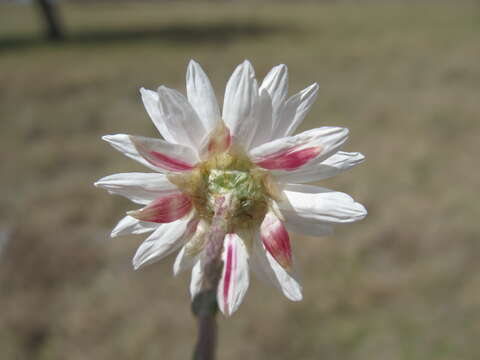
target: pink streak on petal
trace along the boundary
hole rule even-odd
[[[295,148],[291,148],[285,151],[280,152],[282,153],[273,154],[260,161],[256,163],[259,166],[269,170],[282,170],[291,171],[296,169],[302,166],[312,159],[316,157],[321,151],[321,147],[317,146],[315,147],[310,147],[295,151]]]
[[[171,157],[156,151],[150,151],[147,160],[155,166],[171,171],[189,171],[193,169],[193,166],[185,162]]]
[[[228,245],[227,251],[227,255],[226,260],[224,265],[225,267],[225,272],[223,292],[224,308],[225,313],[229,314],[228,305],[228,297],[231,284],[231,278],[234,264],[233,263],[233,251],[234,251],[232,242],[231,244],[230,242]]]
[[[134,212],[128,213],[132,216],[140,220],[145,221],[159,223],[167,223],[172,222],[186,215],[192,209],[192,204],[189,197],[182,193],[166,195],[165,197],[158,198],[144,208]]]
[[[232,141],[232,136],[229,130],[228,133],[224,140],[224,150],[226,150],[231,147]]]
[[[210,136],[212,136],[208,144],[208,148],[207,149],[209,153],[219,152],[226,151],[231,146],[232,142],[232,136],[230,130],[227,126],[223,126],[214,131]]]
[[[194,167],[194,166],[186,162],[172,157],[154,150],[150,150],[149,147],[137,140],[132,136],[130,136],[130,139],[141,156],[151,164],[159,168],[169,171],[191,171]]]
[[[198,218],[194,218],[188,223],[187,228],[187,233],[192,235],[196,232],[197,228],[198,225],[200,220]]]
[[[288,269],[292,264],[292,255],[289,235],[284,225],[276,216],[269,212],[265,217],[261,225],[261,238],[267,250],[281,266]]]

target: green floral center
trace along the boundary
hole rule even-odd
[[[227,195],[232,196],[234,207],[235,205],[234,216],[243,218],[245,220],[250,220],[254,218],[256,214],[263,212],[267,202],[267,198],[261,177],[248,171],[215,169],[211,169],[208,178],[208,182],[207,189],[209,203],[210,207],[218,196]]]
[[[272,198],[268,172],[257,167],[241,152],[230,149],[223,152],[213,154],[206,160],[198,164],[194,170],[188,175],[179,175],[175,177],[170,177],[170,180],[191,197],[194,206],[200,217],[210,222],[213,216],[215,200],[222,196],[230,196],[232,206],[230,210],[231,218],[231,226],[235,228],[249,228],[263,219],[268,209],[269,204]]]

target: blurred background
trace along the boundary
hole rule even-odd
[[[289,65],[291,94],[316,81],[321,85],[318,99],[301,130],[322,125],[345,126],[352,131],[346,151],[361,151],[368,158],[364,164],[321,185],[351,194],[370,210],[365,221],[340,228],[329,238],[293,238],[293,247],[303,274],[304,302],[291,303],[278,292],[254,279],[241,309],[230,319],[220,318],[219,359],[319,359],[446,360],[479,359],[480,309],[480,217],[478,152],[480,124],[480,1],[334,0],[326,1],[56,1],[52,19],[58,26],[48,29],[45,15],[50,13],[40,1],[0,1],[0,359],[40,359],[189,359],[196,334],[188,293],[189,273],[172,278],[173,257],[134,273],[130,260],[144,236],[107,239],[111,228],[134,204],[93,187],[94,180],[112,173],[145,170],[100,140],[102,134],[127,133],[155,137],[157,133],[142,106],[138,90],[142,86],[155,89],[162,84],[183,90],[188,59],[198,60],[211,78],[220,100],[227,80],[235,66],[246,58],[253,62],[260,79],[277,63]]]

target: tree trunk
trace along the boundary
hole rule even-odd
[[[55,41],[59,41],[64,39],[64,35],[61,24],[58,14],[57,10],[54,4],[51,0],[37,0],[38,7],[44,20],[46,28],[46,35],[48,39]]]

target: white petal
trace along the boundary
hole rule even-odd
[[[255,111],[255,120],[256,128],[251,142],[248,146],[248,148],[252,148],[260,145],[265,143],[270,140],[272,132],[273,121],[272,112],[272,102],[271,98],[269,94],[266,90],[262,90],[259,97],[257,107]]]
[[[281,266],[274,259],[268,252],[262,243],[258,239],[254,242],[252,258],[252,267],[259,277],[267,280],[284,293],[287,298],[292,301],[298,301],[302,300],[302,288],[299,282],[295,277],[294,273],[289,273]]]
[[[214,129],[221,119],[218,103],[212,86],[207,76],[199,64],[193,60],[191,60],[188,66],[186,83],[188,100],[202,122],[207,132],[209,133],[214,130]]]
[[[222,260],[224,264],[221,277],[217,291],[217,300],[219,308],[225,315],[229,316],[235,312],[243,300],[249,285],[249,275],[248,260],[249,256],[245,245],[242,239],[236,234],[231,233],[226,235],[222,252]]]
[[[323,161],[312,161],[306,164],[302,167],[290,172],[282,171],[275,172],[275,176],[279,182],[290,183],[303,183],[319,181],[328,178],[335,176],[363,162],[365,158],[362,154],[357,152],[353,153],[339,151]]]
[[[117,236],[135,234],[140,234],[150,232],[155,230],[159,225],[158,223],[153,223],[140,221],[128,215],[121,219],[112,231],[111,236],[112,238]]]
[[[292,135],[298,127],[303,121],[317,97],[319,86],[315,83],[307,88],[301,91],[298,95],[300,98],[299,104],[296,111],[294,118],[287,131],[285,135],[288,136]]]
[[[309,87],[294,95],[285,102],[283,107],[280,112],[277,120],[278,120],[273,131],[273,139],[279,138],[292,135],[299,125],[300,125],[318,96],[318,84],[314,83]]]
[[[317,155],[306,163],[302,163],[301,166],[305,166],[312,162],[317,162],[322,161],[336,151],[348,138],[348,129],[337,127],[321,127],[316,129],[312,129],[293,136],[278,139],[253,148],[249,153],[251,160],[255,163],[268,162],[269,158],[276,159],[282,154],[289,154],[301,151],[301,150],[317,148],[318,150]],[[283,170],[274,170],[273,173],[275,176],[283,174]]]
[[[290,184],[285,187],[284,193],[286,200],[278,203],[286,220],[303,221],[309,223],[317,221],[331,223],[345,223],[357,221],[363,219],[367,213],[366,209],[360,204],[356,202],[347,194],[309,185],[294,185]]]
[[[223,111],[223,120],[230,129],[234,139],[248,149],[250,143],[255,133],[257,126],[255,114],[258,101],[258,86],[255,78],[255,74],[252,65],[246,60],[235,69],[226,86]]]
[[[201,144],[207,133],[205,128],[190,104],[182,94],[175,90],[162,86],[158,88],[159,102],[159,111],[162,118],[169,131],[174,142],[180,144],[199,150]]]
[[[178,144],[169,143],[162,140],[139,136],[134,136],[130,135],[130,141],[134,146],[139,155],[143,157],[144,160],[158,172],[175,172],[190,171],[199,160],[197,152],[190,147],[185,146]]]
[[[190,256],[186,251],[186,246],[184,245],[178,254],[175,260],[173,267],[173,271],[174,275],[177,275],[183,271],[192,268],[193,266],[196,262],[198,258],[198,256]]]
[[[179,191],[177,187],[174,184],[170,183],[165,175],[156,173],[120,173],[107,176],[97,181],[94,185],[98,187],[106,189],[109,193],[123,196],[138,204],[147,204],[159,197],[174,193]]]
[[[272,68],[270,72],[266,76],[263,81],[260,87],[260,92],[265,89],[270,94],[272,101],[273,112],[274,122],[272,123],[277,123],[277,119],[279,115],[279,113],[288,94],[288,70],[286,65],[281,64]]]
[[[118,134],[114,135],[106,135],[101,138],[106,141],[111,145],[117,150],[121,152],[128,157],[132,159],[153,170],[158,171],[158,168],[152,165],[139,154],[134,144],[131,142],[130,135],[124,134]],[[157,139],[150,139],[153,141],[157,141]]]
[[[141,88],[140,91],[143,102],[147,112],[155,126],[166,141],[170,142],[174,142],[174,140],[170,134],[169,130],[162,117],[159,110],[158,101],[159,97],[157,92],[143,88]]]
[[[192,269],[191,279],[190,286],[190,293],[192,300],[193,302],[193,300],[197,294],[201,291],[202,286],[203,274],[202,263],[200,259],[199,258],[195,264]]]
[[[184,245],[179,253],[176,258],[173,268],[174,275],[176,275],[184,270],[191,268],[196,262],[200,257],[205,246],[207,238],[206,238],[210,225],[205,219],[200,219],[196,227],[196,231],[188,242]]]
[[[176,221],[160,225],[139,247],[132,261],[135,270],[146,265],[160,260],[183,245],[191,236],[195,229],[196,221],[194,218],[194,213],[193,210],[190,214]]]

